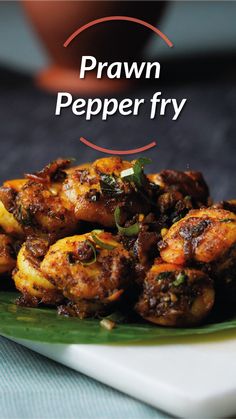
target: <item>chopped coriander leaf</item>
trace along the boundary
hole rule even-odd
[[[133,167],[125,170],[121,172],[121,178],[127,181],[132,182],[139,188],[142,187],[144,179],[144,175],[143,168],[144,166],[151,163],[151,160],[147,158],[140,158],[138,159],[137,159]]]
[[[177,287],[182,284],[187,280],[187,275],[182,272],[180,272],[177,276],[175,280],[172,284],[173,285],[176,287]]]
[[[144,166],[149,164],[153,161],[149,158],[143,157],[139,158],[136,160],[136,164],[137,162],[141,167],[145,167]]]

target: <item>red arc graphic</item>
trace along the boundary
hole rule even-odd
[[[136,23],[146,27],[150,29],[164,40],[164,41],[169,47],[173,47],[173,44],[165,34],[155,27],[149,23],[137,18],[125,16],[109,16],[94,20],[82,26],[72,33],[64,43],[63,46],[66,47],[81,33],[87,29],[91,27],[104,22],[115,21],[128,21]],[[142,152],[147,150],[156,146],[156,142],[154,141],[144,146],[135,149],[125,150],[114,150],[105,148],[98,146],[87,140],[81,136],[80,141],[86,145],[98,151],[108,154],[115,154],[119,155],[134,154]]]
[[[105,17],[94,20],[86,24],[79,28],[70,35],[63,45],[66,47],[82,32],[91,27],[104,22],[115,21],[128,21],[136,23],[146,27],[150,29],[155,33],[162,38],[169,47],[173,47],[173,44],[165,34],[157,28],[149,23],[137,18],[125,16],[107,16],[109,17]]]
[[[107,154],[111,154],[124,155],[140,153],[140,152],[147,151],[147,150],[156,146],[156,142],[154,141],[142,147],[136,148],[137,149],[123,150],[114,150],[105,148],[98,146],[87,140],[83,137],[81,137],[80,140],[81,142],[90,147],[98,151],[100,151]]]

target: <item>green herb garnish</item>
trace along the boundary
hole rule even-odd
[[[120,188],[114,176],[105,174],[101,174],[100,177],[100,184],[101,190],[104,195],[114,196],[119,195],[121,195],[123,192]]]
[[[139,225],[140,224],[136,223],[128,227],[124,227],[120,226],[120,216],[121,214],[120,207],[116,207],[114,214],[115,222],[118,230],[122,235],[129,236],[134,236],[138,234],[139,232]]]
[[[100,239],[99,238],[97,235],[98,234],[104,231],[102,230],[93,230],[91,233],[91,235],[95,243],[100,247],[104,249],[111,250],[113,250],[116,246],[110,244],[105,242]]]
[[[79,263],[84,266],[87,266],[92,264],[96,262],[97,258],[96,250],[93,244],[90,240],[86,240],[83,242],[82,243],[92,249],[92,258],[88,261],[87,262],[82,260],[79,259],[81,258],[76,257],[76,256],[73,252],[69,252],[67,255],[68,261],[70,264],[74,264]]]
[[[151,163],[151,159],[145,158],[140,158],[138,159],[137,159],[133,167],[122,171],[121,174],[121,178],[129,182],[133,182],[136,186],[136,187],[140,188],[143,186],[144,180],[144,174],[143,170],[144,166]]]
[[[176,287],[180,286],[182,284],[186,281],[187,277],[187,275],[182,272],[180,272],[177,276],[175,280],[172,284],[173,285]]]
[[[86,266],[91,265],[96,262],[97,258],[97,255],[96,250],[94,246],[89,240],[85,240],[86,245],[87,245],[92,249],[93,253],[93,257],[90,261],[86,262],[78,261],[84,266]]]

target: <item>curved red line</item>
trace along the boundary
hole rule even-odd
[[[163,39],[165,42],[169,47],[173,47],[173,44],[166,35],[157,28],[152,25],[149,23],[137,18],[125,16],[107,16],[109,17],[105,17],[94,20],[84,25],[80,28],[73,32],[68,38],[63,45],[66,47],[72,42],[75,37],[85,30],[97,24],[109,21],[121,20],[134,22],[142,25],[150,29]]]
[[[115,154],[119,155],[134,154],[142,152],[147,150],[156,146],[156,142],[154,141],[142,147],[136,149],[124,150],[114,150],[101,147],[94,144],[87,140],[83,137],[81,137],[80,140],[81,142],[90,147],[98,151],[100,151],[107,154]]]

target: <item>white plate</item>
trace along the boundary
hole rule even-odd
[[[94,345],[69,345],[43,344],[30,341],[14,340],[14,341],[50,358],[100,381],[160,409],[164,410],[174,415],[191,418],[207,417],[218,418],[236,414],[236,339],[232,338],[219,341],[214,337],[205,342],[197,343],[186,339],[177,344],[163,344],[152,346],[116,346]]]

